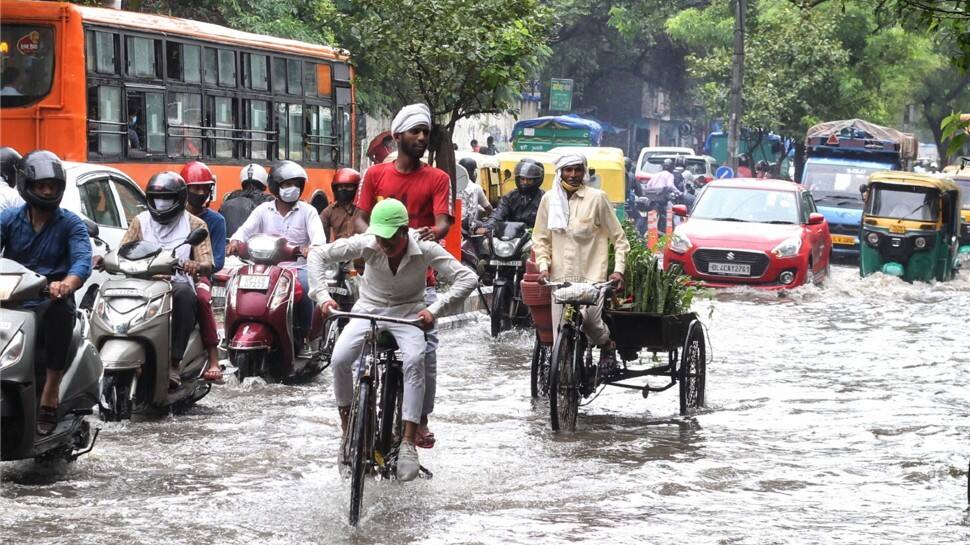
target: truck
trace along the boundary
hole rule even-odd
[[[518,121],[514,124],[512,136],[513,151],[522,152],[547,151],[555,147],[568,146],[600,146],[603,132],[602,126],[598,122],[580,117],[573,114],[558,116],[550,116]]]
[[[863,201],[860,189],[874,172],[890,170],[909,170],[911,163],[917,158],[919,143],[914,135],[858,119],[825,122],[812,126],[805,137],[806,158],[800,181],[811,193],[819,210],[826,218],[832,238],[833,257],[850,260],[860,258],[861,222]]]

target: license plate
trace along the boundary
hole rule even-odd
[[[897,234],[903,234],[906,232],[906,228],[904,225],[896,223],[898,224],[890,224],[889,229],[890,233]]]
[[[751,270],[751,266],[747,264],[717,263],[710,263],[708,266],[708,272],[712,273],[732,275],[750,275]]]
[[[490,263],[491,266],[505,266],[520,267],[523,263],[521,260],[517,261],[506,261],[492,260]]]
[[[108,297],[141,297],[145,294],[143,292],[137,289],[127,288],[116,288],[112,289],[106,289],[103,294]]]
[[[348,295],[349,291],[345,288],[339,287],[328,287],[327,290],[331,295],[335,294],[343,296]]]
[[[857,244],[857,238],[852,236],[842,235],[833,235],[831,236],[833,244],[845,245],[849,245],[853,246]]]
[[[239,288],[242,289],[261,290],[265,290],[269,288],[270,279],[268,275],[240,275]]]
[[[224,298],[226,295],[226,286],[212,286],[210,291],[211,297],[216,298]]]

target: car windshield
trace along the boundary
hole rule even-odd
[[[675,157],[667,155],[654,155],[652,156],[645,156],[640,167],[640,172],[651,173],[655,173],[662,170],[662,164],[665,159],[670,159],[676,162]],[[685,158],[686,169],[696,175],[707,174],[705,160],[700,158]]]
[[[834,194],[848,196],[858,199],[860,195],[859,190],[860,185],[866,183],[870,174],[875,172],[892,169],[888,166],[858,166],[818,163],[809,162],[805,167],[802,184],[816,195]]]
[[[0,89],[0,105],[4,108],[26,106],[49,94],[53,77],[54,55],[54,34],[52,28],[34,25],[4,24],[0,28],[0,60],[2,85]]]
[[[916,187],[904,189],[893,186],[888,187],[876,185],[873,190],[873,195],[868,199],[866,212],[871,215],[889,218],[922,221],[935,221],[939,216],[939,199],[935,192],[926,188]]]
[[[696,204],[691,216],[693,218],[726,221],[787,224],[798,224],[799,220],[796,196],[795,192],[769,190],[708,186]]]

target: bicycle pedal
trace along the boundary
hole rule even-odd
[[[419,478],[432,479],[433,477],[433,473],[429,470],[423,466],[419,466],[419,471],[418,476]]]

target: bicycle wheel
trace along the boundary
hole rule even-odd
[[[349,449],[349,459],[351,466],[351,494],[349,516],[349,525],[356,526],[359,520],[366,471],[370,461],[370,453],[368,447],[368,434],[370,430],[369,398],[371,394],[370,382],[360,381],[358,385],[355,405],[352,409],[351,416],[348,426],[351,434]]]
[[[506,325],[508,321],[506,317],[509,311],[509,291],[508,286],[503,285],[494,288],[490,317],[491,325],[491,334],[494,338],[502,331],[509,328]]]
[[[403,377],[400,367],[389,361],[384,374],[381,389],[378,418],[378,442],[375,449],[381,454],[382,458],[386,458],[393,449],[401,434],[400,428],[401,424],[400,417],[401,403],[403,396]]]
[[[569,325],[564,325],[554,345],[550,367],[549,391],[551,424],[553,431],[574,431],[578,412],[579,395],[578,391],[576,362],[575,329]]]
[[[531,396],[534,398],[540,398],[548,395],[549,387],[549,370],[550,366],[549,362],[550,356],[546,346],[541,343],[537,334],[533,353],[530,377],[531,389]]]
[[[695,321],[689,327],[688,333],[683,350],[680,369],[678,375],[679,382],[680,414],[685,415],[705,405],[706,359],[706,348],[703,328],[700,322]]]

